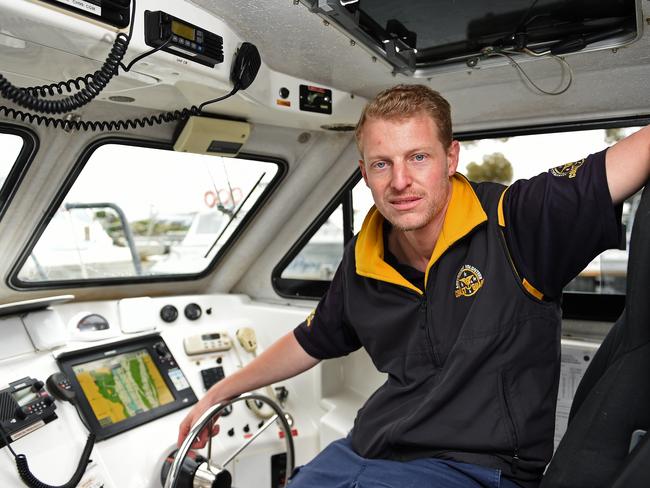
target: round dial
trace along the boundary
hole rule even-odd
[[[164,305],[160,311],[160,316],[163,321],[167,323],[170,323],[176,320],[178,316],[178,312],[177,308],[173,305]]]
[[[192,321],[196,320],[200,317],[202,313],[202,309],[201,308],[198,304],[194,303],[187,304],[184,310],[184,314],[187,319]]]

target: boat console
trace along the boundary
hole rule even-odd
[[[32,472],[44,483],[55,485],[67,482],[74,472],[90,431],[97,439],[79,487],[161,488],[161,472],[170,453],[175,450],[179,424],[191,406],[213,384],[251,361],[257,352],[304,319],[309,310],[253,303],[244,296],[215,295],[162,298],[142,298],[137,308],[127,300],[61,304],[29,311],[29,306],[14,305],[10,312],[21,311],[0,317],[4,338],[0,347],[0,383],[9,385],[1,393],[3,422],[15,452],[25,454]],[[212,456],[224,460],[255,435],[255,442],[226,467],[232,476],[235,486],[284,486],[286,457],[285,436],[278,421],[267,427],[269,408],[257,400],[241,401],[219,414],[220,434],[213,439]],[[298,464],[308,461],[321,447],[320,423],[329,406],[316,400],[315,390],[322,387],[319,368],[259,393],[272,396],[291,420],[291,431]],[[0,486],[22,485],[11,455],[0,459]],[[354,417],[347,415],[331,425],[329,438],[345,435]],[[32,321],[39,316],[40,327],[48,330],[49,345],[23,325]],[[51,344],[64,342],[67,346],[51,348]],[[237,336],[248,339],[244,347]],[[131,333],[134,322],[140,330]]]

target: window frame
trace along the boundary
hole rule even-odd
[[[325,280],[311,280],[287,278],[281,278],[282,273],[305,246],[336,209],[340,205],[342,205],[343,223],[343,240],[342,244],[343,249],[354,236],[353,221],[353,210],[352,191],[354,187],[361,179],[361,174],[358,167],[337,192],[327,205],[321,211],[304,232],[294,243],[289,250],[281,259],[272,270],[271,279],[273,288],[278,295],[285,298],[318,299],[323,296],[329,287],[331,281]]]
[[[19,291],[26,291],[71,288],[86,288],[130,284],[172,282],[200,280],[211,273],[223,256],[227,253],[280,184],[288,172],[288,165],[286,161],[278,157],[242,152],[237,157],[278,165],[278,171],[255,204],[242,220],[240,224],[219,250],[204,270],[198,273],[166,274],[146,276],[116,277],[28,282],[20,280],[17,276],[51,220],[95,151],[104,145],[113,144],[174,151],[172,142],[161,142],[117,136],[111,136],[94,141],[86,147],[47,208],[44,216],[40,221],[10,270],[6,283],[10,288]]]
[[[21,137],[23,145],[4,183],[0,189],[0,222],[5,214],[20,186],[39,148],[39,141],[35,133],[31,130],[23,127],[10,124],[4,122],[0,122],[0,133],[15,135]]]
[[[354,173],[337,192],[334,197],[319,214],[273,269],[272,274],[273,289],[282,297],[297,299],[320,300],[329,286],[329,280],[284,279],[280,277],[282,272],[298,254],[340,203],[349,200],[349,211],[352,212],[352,189],[361,178],[360,172],[357,168]],[[574,121],[506,128],[459,132],[453,137],[460,142],[485,139],[599,129],[624,128],[637,125],[642,126],[650,124],[650,114],[595,120]],[[562,297],[562,318],[567,319],[591,321],[616,321],[624,309],[626,295],[588,293],[584,292],[563,292]],[[343,213],[346,214],[345,204]]]

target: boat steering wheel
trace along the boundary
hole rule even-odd
[[[247,393],[227,401],[219,403],[208,409],[191,428],[189,433],[176,453],[164,483],[164,488],[186,488],[180,482],[183,477],[183,483],[188,482],[188,488],[195,486],[217,488],[231,488],[231,475],[224,467],[232,461],[245,449],[263,432],[270,426],[278,421],[284,434],[286,450],[286,480],[294,469],[295,454],[290,425],[284,412],[275,401],[266,396],[254,393]],[[202,430],[208,426],[212,426],[215,419],[226,409],[235,403],[247,400],[252,401],[260,401],[270,406],[275,413],[253,435],[221,464],[217,464],[211,461],[212,436],[208,436],[208,454],[207,459],[201,458],[198,467],[190,473],[184,465],[192,444]]]

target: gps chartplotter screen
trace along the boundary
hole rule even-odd
[[[190,385],[161,336],[157,333],[131,339],[61,354],[57,359],[58,364],[69,380],[76,395],[79,409],[88,426],[96,435],[99,440],[115,435],[193,404],[197,399]]]
[[[116,356],[105,358],[74,366],[73,371],[99,423],[103,427],[114,424],[174,401],[174,397],[164,381],[158,368],[154,363],[151,356],[144,348],[137,351],[120,354]]]

